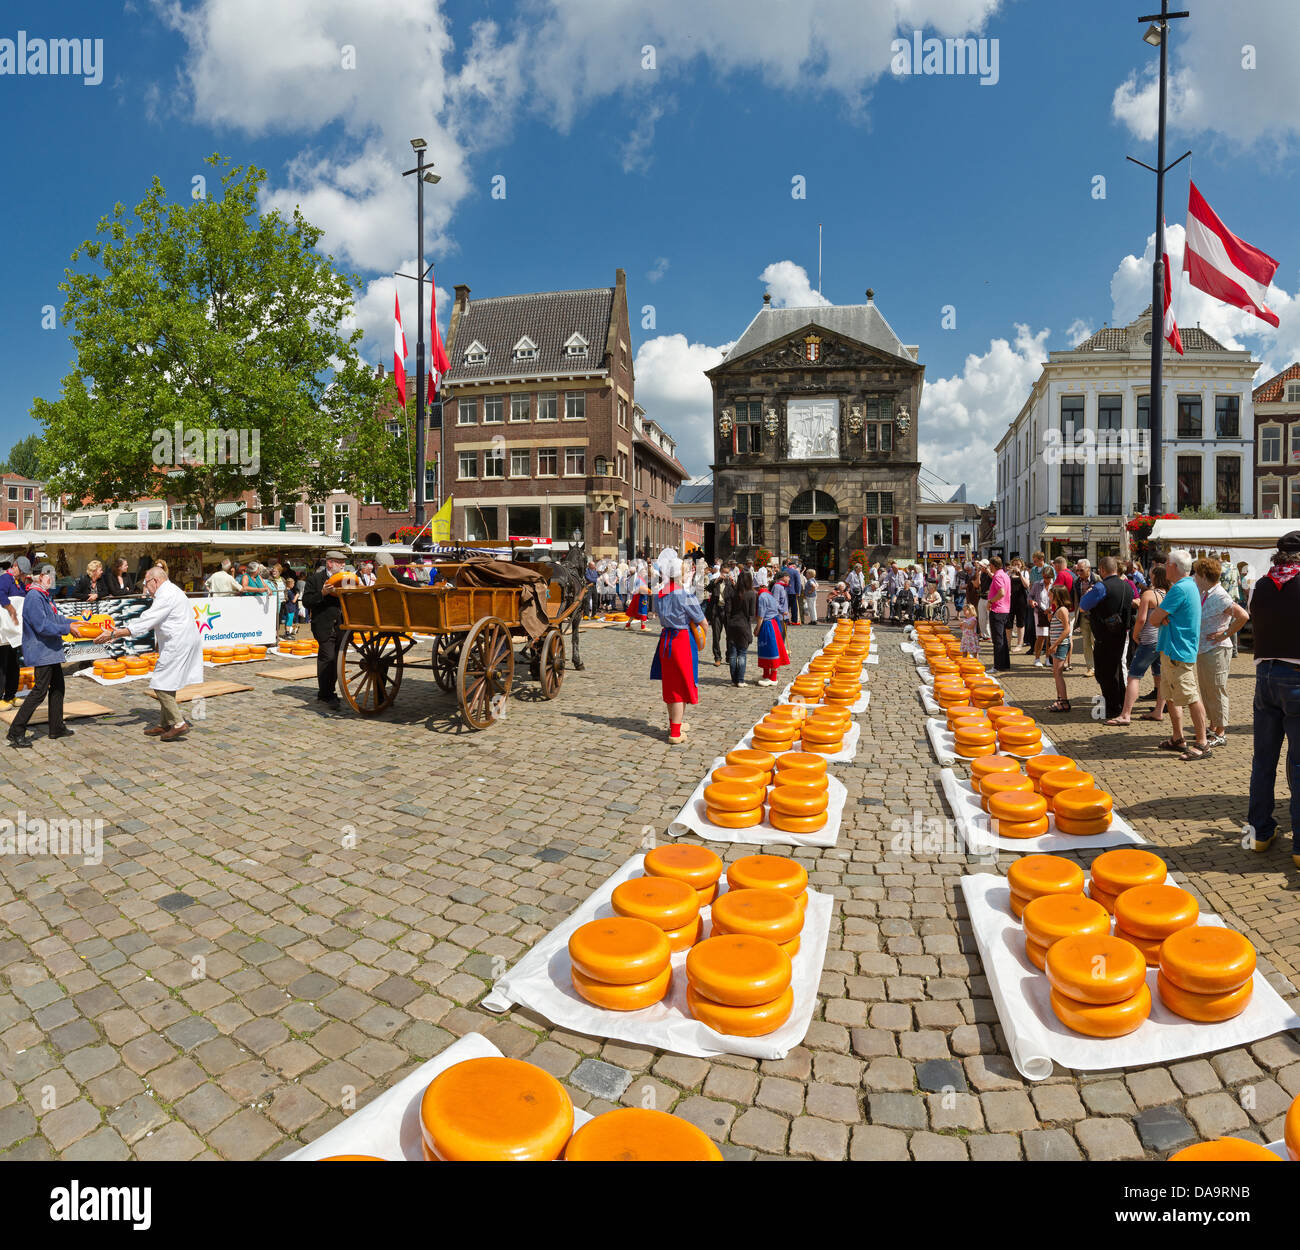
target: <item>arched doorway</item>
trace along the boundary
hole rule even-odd
[[[790,549],[807,567],[811,567],[819,579],[828,579],[832,571],[842,575],[843,570],[839,569],[839,518],[838,507],[834,499],[824,491],[810,490],[798,495],[791,503],[789,517]]]
[[[371,532],[366,535],[366,545],[371,546],[383,546],[383,541],[382,536],[376,532]]]

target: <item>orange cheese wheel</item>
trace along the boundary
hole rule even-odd
[[[762,854],[755,854],[737,859],[727,868],[727,883],[731,890],[751,888],[775,889],[795,897],[804,894],[808,882],[807,871],[796,861],[788,857]]]
[[[1024,908],[1027,902],[1012,892],[1010,899],[1010,909],[1013,915],[1018,919],[1022,918]]]
[[[614,888],[611,898],[611,904],[615,912],[622,916],[645,920],[664,930],[678,930],[698,917],[699,903],[696,890],[687,883],[667,877],[641,876],[624,881]]]
[[[783,773],[788,768],[803,768],[810,772],[826,774],[826,761],[819,755],[814,755],[807,751],[788,751],[783,755],[777,756],[776,763],[776,773]]]
[[[1076,836],[1096,836],[1106,832],[1112,823],[1112,818],[1109,814],[1092,819],[1074,820],[1062,815],[1056,810],[1054,817],[1058,833]],[[1063,796],[1059,794],[1054,801],[1055,806]]]
[[[1033,721],[1023,710],[1017,707],[1008,705],[1003,705],[988,709],[986,713],[989,719],[995,726],[1005,719],[1022,718]]]
[[[730,934],[707,939],[693,947],[686,960],[687,983],[712,1002],[728,1006],[746,1007],[773,1002],[789,988],[792,972],[790,957],[776,943],[765,938],[741,934]]]
[[[1162,1002],[1172,1013],[1196,1022],[1218,1023],[1233,1018],[1243,1012],[1249,1005],[1253,992],[1253,980],[1249,980],[1235,989],[1217,994],[1193,994],[1171,983],[1161,971],[1157,976],[1157,989]]]
[[[759,784],[747,785],[731,782],[713,782],[705,787],[703,795],[706,806],[712,810],[742,812],[749,812],[762,803],[765,796],[765,788]]]
[[[657,846],[647,853],[643,862],[644,871],[649,875],[674,878],[683,881],[699,890],[704,890],[714,885],[722,875],[724,861],[711,850],[692,844],[679,842]]]
[[[783,832],[794,834],[808,834],[816,832],[825,827],[829,817],[825,811],[807,815],[797,816],[769,809],[768,822],[772,827]]]
[[[628,917],[613,917],[589,922],[576,929],[569,939],[568,950],[572,964],[584,977],[611,985],[641,984],[658,975],[668,966],[670,953],[669,944],[662,929],[645,920]]]
[[[979,788],[982,809],[989,812],[989,801],[992,796],[1003,793],[1025,792],[1033,796],[1032,783],[1029,778],[1018,772],[988,773],[980,779]]]
[[[964,745],[973,746],[993,746],[996,740],[996,734],[990,725],[959,725],[953,731],[954,740],[958,746]]]
[[[775,776],[775,786],[792,786],[810,790],[821,793],[828,793],[829,789],[828,775],[824,772],[819,773],[806,769],[787,768],[778,772]]]
[[[766,719],[779,720],[785,720],[789,719],[800,720],[808,713],[805,705],[793,703],[777,703],[771,707],[766,715]]]
[[[801,744],[805,752],[816,752],[826,755],[838,754],[843,748],[843,738],[838,738],[833,741],[824,743],[804,739]]]
[[[792,1012],[794,1000],[793,991],[789,988],[771,1002],[743,1007],[720,1004],[699,993],[694,986],[688,984],[686,993],[688,1008],[693,1016],[708,1027],[721,1034],[733,1036],[762,1036],[774,1032],[784,1024]]]
[[[996,836],[1011,839],[1026,839],[1044,836],[1049,830],[1048,819],[1045,815],[1036,819],[1025,821],[993,820],[992,829]]]
[[[999,747],[1023,753],[1020,749],[1041,744],[1042,733],[1037,727],[1031,726],[1023,728],[1005,724],[997,730],[997,740]]]
[[[1101,1038],[1112,1038],[1126,1035],[1138,1029],[1149,1017],[1152,997],[1144,980],[1134,995],[1116,1002],[1098,1003],[1073,1000],[1054,989],[1050,993],[1050,1004],[1058,1019],[1067,1027],[1086,1036]],[[1047,968],[1050,977],[1052,955],[1063,943],[1057,943],[1047,955]]]
[[[837,726],[822,725],[807,720],[801,728],[801,736],[804,743],[828,744],[841,742],[845,732]]]
[[[760,748],[769,750],[775,755],[791,749],[797,739],[785,728],[774,730],[770,727],[760,724],[751,731],[751,740]]]
[[[760,787],[765,789],[770,782],[770,774],[755,769],[725,764],[714,769],[710,779],[715,783],[730,783],[750,787]]]
[[[958,704],[945,710],[949,729],[953,728],[953,721],[960,717],[987,717],[983,710],[969,704]]]
[[[797,936],[785,942],[778,943],[788,956],[793,960],[798,953],[801,945],[801,936]]]
[[[826,812],[828,805],[828,794],[825,790],[819,791],[794,784],[777,784],[771,790],[768,796],[769,812],[791,817],[807,817],[816,816]]]
[[[1017,729],[1030,729],[1037,728],[1036,722],[1030,717],[1022,713],[1018,712],[1010,716],[997,717],[992,714],[1002,709],[996,708],[988,708],[987,716],[996,731],[1000,733],[1004,730]]]
[[[1030,962],[1041,971],[1045,970],[1045,961],[1048,948],[1030,938],[1026,937],[1025,944],[1026,955]]]
[[[1287,1112],[1284,1124],[1284,1140],[1288,1154],[1293,1161],[1300,1160],[1300,1097],[1297,1097],[1292,1103]]]
[[[1143,955],[1149,968],[1159,966],[1160,949],[1163,939],[1151,939],[1132,934],[1126,931],[1117,923],[1114,932],[1114,936],[1128,942],[1137,948]]]
[[[1113,810],[1113,802],[1110,795],[1104,791],[1096,788],[1081,787],[1064,790],[1056,795],[1053,801],[1055,815],[1073,821],[1095,820],[1105,817],[1108,823]]]
[[[665,1112],[637,1107],[614,1109],[593,1118],[575,1132],[565,1147],[565,1161],[593,1162],[616,1161],[721,1161],[723,1157],[719,1149],[704,1132],[689,1122]]]
[[[1021,771],[1019,761],[1008,755],[995,755],[972,761],[970,766],[971,786],[978,792],[979,788],[978,782],[985,774],[1001,772],[1017,773]]]
[[[955,733],[959,729],[976,729],[988,727],[990,723],[984,717],[969,714],[950,718],[948,728]]]
[[[1028,899],[1045,894],[1081,894],[1084,879],[1082,870],[1070,861],[1058,856],[1041,854],[1020,857],[1010,865],[1007,872],[1008,883],[1013,891]]]
[[[965,760],[972,760],[995,754],[997,749],[993,744],[985,745],[968,745],[957,743],[954,748],[955,756]]]
[[[1060,769],[1044,773],[1039,777],[1038,786],[1039,790],[1048,800],[1049,810],[1054,810],[1053,802],[1055,795],[1066,789],[1075,788],[1095,789],[1095,783],[1092,775],[1077,769]]]
[[[819,726],[836,727],[846,732],[851,727],[853,722],[851,713],[845,709],[824,705],[819,705],[811,710],[808,719],[812,723]]]
[[[1188,992],[1202,994],[1220,994],[1230,991],[1251,980],[1257,964],[1255,948],[1242,934],[1226,928],[1198,924],[1182,928],[1169,935],[1162,943],[1160,957],[1161,972],[1174,986]]]
[[[1168,885],[1136,887],[1126,890],[1117,896],[1114,913],[1117,925],[1141,937],[1156,939],[1164,939],[1175,931],[1195,924],[1199,916],[1199,906],[1192,895],[1179,887]]]
[[[728,933],[766,938],[779,944],[790,941],[801,933],[804,920],[803,912],[790,895],[771,889],[741,889],[729,891],[718,899],[712,910],[711,917],[715,932],[720,928]]]
[[[1116,895],[1103,891],[1094,881],[1090,881],[1088,888],[1088,897],[1101,904],[1113,916],[1115,905]]]
[[[1040,740],[1013,746],[1008,746],[1007,750],[1013,750],[1017,756],[1028,759],[1042,752],[1041,738]]]
[[[1132,848],[1118,848],[1098,855],[1090,865],[1091,876],[1101,890],[1112,895],[1117,894],[1125,889],[1141,885],[1161,885],[1167,877],[1167,868],[1163,860],[1151,852]]]
[[[678,929],[664,931],[669,941],[670,951],[675,954],[687,950],[703,937],[703,918],[697,914],[694,919]],[[691,891],[696,894],[697,906],[699,905],[699,896],[697,891]]]
[[[980,685],[974,685],[970,690],[970,699],[976,706],[987,707],[1001,703],[1004,697],[1000,688]]]
[[[1025,771],[1037,784],[1039,779],[1045,772],[1061,769],[1072,769],[1076,767],[1074,759],[1057,754],[1042,754],[1032,760],[1027,762],[1025,766]]]
[[[763,816],[763,810],[761,806],[746,812],[723,811],[706,806],[706,818],[707,822],[720,828],[728,828],[735,829],[752,827],[761,823]]]
[[[764,784],[770,784],[773,767],[774,756],[766,751],[739,748],[729,752],[725,758],[724,767],[738,767],[762,774],[765,779]]]
[[[715,883],[705,887],[701,888],[697,890],[701,908],[711,905],[717,896],[718,892],[718,885]]]
[[[1046,833],[1047,817],[1046,799],[1029,789],[994,791],[983,804],[992,818],[996,832],[999,825],[1004,822],[1013,824],[1042,823]]]
[[[1052,944],[1047,961],[1047,976],[1054,989],[1069,999],[1085,1003],[1107,1004],[1123,1001],[1137,994],[1139,985],[1145,985],[1146,962],[1141,953],[1129,943],[1108,935],[1093,934],[1064,938]]]
[[[573,987],[583,999],[603,1009],[617,1011],[632,1011],[641,1010],[660,1002],[667,994],[671,984],[672,968],[668,966],[655,976],[643,982],[632,984],[612,984],[587,977],[576,968],[570,968]]]
[[[573,1130],[573,1106],[568,1094],[555,1078],[537,1066],[511,1058],[487,1057],[467,1060],[447,1068],[430,1082],[420,1102],[421,1135],[426,1148],[442,1159],[456,1161],[540,1161],[558,1158]]]
[[[1201,1162],[1212,1161],[1283,1161],[1275,1153],[1264,1146],[1231,1136],[1226,1136],[1206,1142],[1197,1143],[1172,1154],[1167,1161]]]
[[[1038,896],[1025,905],[1022,918],[1027,938],[1046,948],[1067,937],[1108,935],[1110,931],[1110,916],[1099,904],[1080,895],[1057,895]]]

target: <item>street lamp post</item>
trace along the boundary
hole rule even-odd
[[[424,377],[425,361],[425,330],[423,318],[423,287],[427,272],[423,260],[424,225],[423,190],[425,183],[436,184],[441,176],[432,172],[432,167],[425,165],[426,141],[420,137],[409,141],[417,157],[417,166],[404,172],[402,176],[417,175],[417,325],[415,398],[416,402],[416,473],[415,522],[418,527],[423,527],[425,520],[426,441]]]
[[[1156,174],[1156,233],[1152,280],[1151,379],[1149,405],[1151,460],[1149,468],[1149,490],[1152,514],[1160,515],[1163,509],[1163,459],[1162,436],[1163,398],[1163,327],[1165,231],[1164,226],[1164,175],[1189,155],[1190,150],[1169,166],[1165,165],[1168,24],[1171,20],[1188,17],[1188,11],[1168,12],[1168,0],[1161,0],[1161,13],[1139,17],[1139,23],[1151,23],[1143,36],[1144,42],[1159,47],[1158,130],[1157,164],[1154,168],[1132,157],[1127,158]]]

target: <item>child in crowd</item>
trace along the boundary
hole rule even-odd
[[[1071,708],[1067,695],[1064,673],[1069,654],[1071,590],[1063,585],[1054,585],[1050,593],[1051,611],[1049,621],[1048,640],[1046,655],[1051,659],[1058,700],[1047,708],[1053,712],[1070,712]]]
[[[962,610],[961,623],[961,655],[979,658],[979,637],[978,633],[979,625],[978,615],[975,605],[968,600]]]

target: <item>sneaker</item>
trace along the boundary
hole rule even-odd
[[[1227,741],[1226,734],[1216,734],[1212,733],[1207,736],[1207,745],[1211,747],[1217,747],[1226,745]]]
[[[1034,667],[1042,668],[1047,667],[1044,660],[1041,656],[1034,661]]]

